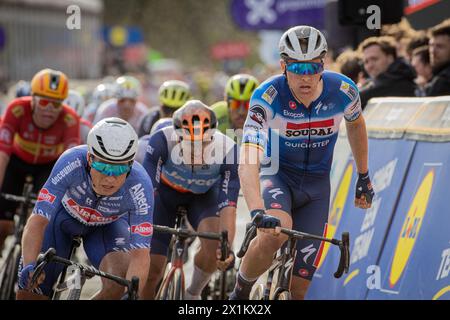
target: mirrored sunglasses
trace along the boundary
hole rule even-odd
[[[63,103],[63,101],[40,97],[36,96],[37,105],[42,109],[47,109],[50,105],[54,108],[52,109],[58,110],[62,107]]]
[[[229,102],[229,106],[232,111],[238,110],[238,109],[242,107],[246,109],[247,110],[249,109],[249,105],[250,101],[246,100],[248,101],[240,100],[230,99]]]
[[[314,75],[323,72],[324,68],[324,67],[323,63],[319,62],[295,62],[287,64],[287,71],[300,75]]]
[[[104,175],[111,176],[119,176],[126,173],[130,172],[131,168],[131,165],[127,164],[111,164],[98,161],[94,161],[91,163],[91,167],[100,173]]]

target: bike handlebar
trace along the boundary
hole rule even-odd
[[[39,255],[36,261],[36,266],[31,281],[30,286],[34,285],[45,267],[48,263],[53,262],[69,266],[73,265],[77,267],[83,271],[88,277],[99,276],[113,281],[127,288],[128,300],[137,300],[138,295],[139,283],[139,278],[135,276],[132,277],[131,281],[106,272],[101,271],[91,266],[86,266],[82,264],[74,262],[70,260],[57,256],[55,248],[50,248],[44,253]]]
[[[221,242],[220,246],[221,256],[220,260],[225,261],[229,254],[228,241],[228,231],[224,229],[221,233],[207,232],[198,232],[184,228],[172,228],[165,226],[157,225],[153,225],[153,230],[157,232],[166,233],[178,236],[185,239],[198,237],[213,240],[218,240]]]
[[[350,261],[349,240],[349,232],[343,232],[341,236],[341,240],[334,239],[330,239],[323,237],[301,232],[285,228],[280,228],[281,233],[286,234],[289,238],[293,238],[298,240],[303,239],[307,239],[318,240],[328,242],[339,247],[340,251],[340,259],[339,264],[337,270],[334,274],[334,278],[340,278],[344,272],[348,273]],[[240,259],[244,256],[248,248],[250,241],[256,236],[257,226],[257,222],[261,220],[260,213],[254,217],[253,221],[247,224],[246,229],[246,233],[243,242],[239,251],[237,255]]]
[[[219,240],[219,242],[222,238],[222,235],[220,233],[208,232],[198,232],[194,231],[184,228],[178,228],[178,229],[167,227],[168,226],[153,225],[153,227],[154,231],[159,232],[173,234],[185,239],[198,237],[213,240]]]
[[[34,194],[30,194],[30,197],[27,198],[27,197],[15,195],[13,194],[1,193],[0,196],[6,200],[17,202],[21,202],[24,203],[28,202],[34,205],[35,204],[37,200],[35,199],[36,195]]]

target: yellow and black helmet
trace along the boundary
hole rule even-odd
[[[250,100],[251,96],[253,92],[259,85],[258,80],[253,76],[246,74],[236,74],[231,77],[227,82],[225,89],[225,95],[226,99],[233,99],[243,101]]]
[[[172,108],[178,108],[184,105],[191,97],[191,93],[190,88],[188,84],[182,81],[176,80],[170,80],[164,82],[159,89],[159,98],[162,105]]]

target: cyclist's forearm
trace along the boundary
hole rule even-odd
[[[22,246],[23,264],[26,265],[32,262],[35,262],[39,253],[40,253],[44,236],[45,229],[48,224],[48,220],[43,216],[32,214],[28,220],[24,229],[22,240]]]
[[[236,216],[236,208],[234,207],[224,207],[220,212],[220,230],[227,230],[228,232],[228,241],[231,248],[232,246],[235,236]]]
[[[260,192],[259,171],[260,164],[258,154],[259,150],[253,147],[247,147],[243,146],[241,150],[241,156],[239,168],[239,175],[241,188],[249,210],[251,211],[257,209],[264,209],[264,203]]]
[[[368,140],[365,122],[362,114],[358,119],[353,122],[346,122],[347,134],[349,143],[351,147],[352,153],[356,163],[357,169],[359,173],[364,173],[368,171]]]
[[[10,158],[10,156],[4,152],[2,151],[0,151],[0,191],[3,184],[5,174]]]
[[[150,253],[148,249],[135,249],[130,251],[130,261],[126,277],[129,280],[131,280],[133,276],[137,276],[139,279],[139,290],[138,294],[141,298],[143,295],[143,290],[147,281],[150,264]]]

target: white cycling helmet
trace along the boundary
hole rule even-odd
[[[289,58],[301,61],[310,60],[323,56],[327,51],[327,43],[323,34],[318,30],[313,27],[307,26],[296,26],[286,31],[282,36],[279,42],[279,50],[281,58]]]
[[[132,126],[124,120],[114,117],[110,117],[99,121],[90,131],[87,138],[88,149],[89,153],[103,160],[110,162],[125,162],[134,160],[138,146],[138,137]]]
[[[70,89],[67,97],[64,101],[64,103],[76,111],[76,112],[81,118],[83,114],[85,107],[85,101],[82,95],[78,92],[74,90]]]
[[[139,80],[134,77],[130,76],[122,76],[116,79],[116,97],[119,99],[124,98],[137,99],[141,92],[141,85],[139,81]]]
[[[92,99],[95,102],[100,104],[100,103],[105,101],[113,97],[114,97],[115,91],[115,85],[110,83],[102,83],[98,85],[97,85],[95,89],[93,90],[92,95]]]

